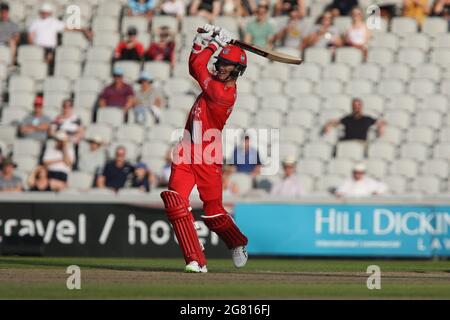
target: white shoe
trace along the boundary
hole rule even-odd
[[[188,273],[207,273],[207,269],[206,266],[200,267],[200,266],[197,261],[192,261],[187,265],[185,267],[185,272]]]
[[[240,246],[233,249],[232,250],[232,259],[235,267],[238,268],[244,267],[246,265],[248,258],[248,254],[246,250],[245,246]]]

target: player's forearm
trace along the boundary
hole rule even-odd
[[[209,76],[209,72],[207,66],[208,62],[213,54],[217,49],[217,45],[211,43],[205,48],[197,53],[193,51],[191,54],[189,64],[189,69],[190,73],[197,81],[201,82],[203,78]],[[197,50],[200,49],[200,45],[194,44],[193,50]]]

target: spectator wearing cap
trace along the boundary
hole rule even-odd
[[[142,43],[138,41],[137,36],[137,32],[138,34],[136,27],[130,26],[127,31],[127,37],[119,43],[115,50],[114,55],[115,60],[128,60],[141,61],[144,55],[144,47]]]
[[[0,46],[9,46],[10,50],[12,64],[15,64],[15,60],[17,47],[20,39],[20,30],[18,25],[10,20],[9,15],[9,4],[2,2],[0,5]]]
[[[413,18],[417,21],[419,25],[423,25],[422,24],[427,16],[431,13],[431,5],[432,5],[430,0],[403,0],[403,16]]]
[[[118,107],[123,109],[124,113],[127,113],[129,109],[133,106],[134,98],[134,92],[132,87],[124,81],[124,73],[123,69],[119,67],[115,67],[113,71],[113,76],[114,80],[111,84],[104,88],[99,98],[99,108],[108,107]]]
[[[327,122],[324,128],[324,134],[328,133],[332,128],[336,127],[341,124],[344,126],[344,135],[340,140],[359,140],[365,142],[367,141],[368,130],[372,125],[376,125],[377,129],[377,133],[379,137],[383,135],[385,126],[385,122],[381,119],[377,119],[367,116],[363,114],[363,104],[361,99],[355,98],[352,102],[352,113],[340,119],[334,119]]]
[[[231,163],[236,167],[236,171],[240,173],[245,173],[249,174],[253,177],[257,177],[260,173],[261,165],[260,157],[259,153],[257,149],[251,146],[250,136],[245,134],[243,144],[240,146],[238,146],[234,149],[232,158]]]
[[[220,15],[221,5],[221,1],[219,0],[192,0],[190,4],[189,10],[189,14],[192,16],[198,16],[206,18],[209,22],[213,22],[215,18]]]
[[[88,30],[79,28],[70,27],[66,27],[65,23],[57,18],[53,17],[54,9],[52,4],[48,3],[43,3],[39,9],[39,18],[32,22],[28,30],[28,43],[43,47],[45,51],[46,60],[49,64],[51,69],[53,67],[55,47],[56,49],[58,42],[57,34],[66,30],[69,31],[82,31],[89,39],[92,35]]]
[[[47,139],[48,133],[49,127],[50,129],[51,119],[43,114],[43,98],[40,96],[36,96],[34,101],[34,105],[33,112],[27,116],[23,119],[19,126],[19,132],[21,137],[33,139],[43,142]]]
[[[244,41],[263,47],[271,47],[273,43],[276,32],[274,24],[270,20],[269,22],[268,13],[269,9],[268,5],[260,3],[257,8],[255,14],[254,19],[248,22],[245,28],[245,34]]]
[[[126,14],[129,16],[144,16],[150,19],[153,17],[155,8],[155,0],[128,0],[127,5]]]
[[[0,175],[0,192],[19,192],[23,191],[23,187],[21,178],[15,175],[14,174],[14,170],[17,166],[15,162],[11,158],[7,158],[2,161],[2,171]]]
[[[352,174],[352,177],[344,181],[342,185],[338,187],[335,193],[336,197],[366,197],[376,195],[380,195],[386,193],[387,189],[386,184],[366,176],[366,168],[364,164],[359,163],[354,166]]]
[[[94,135],[87,138],[86,140],[89,144],[89,148],[79,155],[79,160],[78,169],[81,171],[91,173],[95,175],[99,175],[101,170],[107,159],[106,150],[105,150],[102,137],[98,135]]]
[[[146,53],[146,59],[150,61],[167,61],[173,69],[175,62],[175,42],[168,26],[163,26],[159,29],[158,36],[158,41],[152,41],[150,44],[148,49]]]
[[[133,188],[137,188],[144,192],[150,192],[151,186],[156,184],[156,178],[150,170],[148,169],[146,164],[142,162],[140,162],[135,165],[134,170],[131,186]]]
[[[294,156],[287,156],[282,162],[283,167],[284,175],[282,179],[274,183],[271,189],[270,193],[272,196],[291,197],[302,197],[305,193],[299,178],[296,174],[296,166],[297,162]]]
[[[96,186],[99,188],[107,188],[111,189],[116,192],[121,189],[125,187],[129,187],[131,185],[131,181],[134,170],[134,168],[126,159],[126,149],[122,146],[118,146],[115,151],[115,158],[112,160],[107,162],[104,167],[101,173],[96,180]]]
[[[47,147],[44,153],[42,161],[48,171],[48,175],[50,182],[50,188],[54,191],[60,191],[66,188],[67,185],[68,175],[72,170],[75,159],[75,153],[72,144],[70,143],[68,135],[63,131],[59,131],[54,134],[53,138],[56,140],[56,143]]]
[[[31,173],[28,178],[28,190],[30,191],[43,192],[47,192],[52,191],[50,185],[50,181],[48,177],[48,171],[45,166],[39,165],[38,165]]]
[[[144,125],[147,124],[147,117],[149,113],[154,119],[155,123],[159,124],[162,111],[166,104],[164,95],[161,91],[153,86],[154,79],[150,73],[144,71],[140,73],[138,81],[140,87],[135,96],[134,106],[133,110],[134,110],[135,119],[136,123]]]

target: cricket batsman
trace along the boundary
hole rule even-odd
[[[241,48],[229,44],[232,39],[231,33],[219,27],[207,24],[203,27],[204,33],[197,33],[194,39],[191,53],[189,59],[189,69],[191,76],[195,78],[202,90],[191,109],[186,123],[184,136],[177,146],[177,156],[181,156],[185,160],[172,162],[168,190],[161,193],[168,218],[173,228],[186,263],[185,272],[206,273],[207,271],[204,249],[197,235],[195,223],[189,203],[189,195],[196,184],[203,204],[204,214],[202,218],[206,226],[220,237],[232,252],[232,257],[235,267],[240,268],[246,264],[248,257],[245,247],[248,241],[224,208],[222,202],[222,170],[221,137],[209,138],[211,132],[221,132],[231,112],[236,99],[236,86],[237,78],[243,75],[247,64],[247,58],[245,53]],[[211,72],[207,69],[208,62],[213,54],[222,49],[215,62],[215,71]],[[214,150],[211,154],[205,151]],[[213,159],[207,156],[213,154]]]

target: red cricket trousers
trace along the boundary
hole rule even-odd
[[[185,199],[186,203],[189,203],[189,196],[194,186],[196,185],[201,199],[203,203],[203,210],[205,215],[227,214],[227,212],[224,208],[222,202],[222,163],[206,163],[203,161],[194,162],[194,157],[198,159],[200,157],[194,154],[194,149],[192,147],[190,161],[173,162],[171,166],[171,174],[168,186],[169,190],[176,191]],[[179,146],[184,144],[182,142]],[[183,153],[184,149],[180,151]]]

